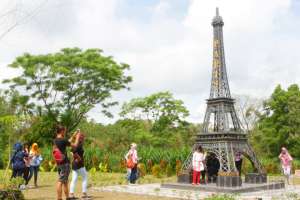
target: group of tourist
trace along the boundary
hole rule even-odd
[[[63,192],[68,200],[77,199],[75,196],[75,188],[78,176],[82,176],[82,198],[87,200],[90,196],[87,195],[88,175],[84,163],[84,150],[83,148],[85,136],[79,129],[68,139],[65,136],[66,128],[62,126],[57,126],[56,131],[56,136],[53,142],[53,157],[56,162],[58,174],[58,178],[56,187],[57,195],[57,199],[61,200]],[[12,168],[13,170],[11,178],[21,177],[24,179],[25,185],[20,185],[20,189],[24,189],[32,177],[34,175],[34,184],[37,188],[37,178],[40,164],[43,160],[39,149],[37,143],[32,144],[30,151],[27,144],[23,145],[19,142],[14,145],[14,152],[11,161]],[[137,168],[138,164],[137,144],[132,143],[129,150],[125,155],[127,171],[127,179],[130,184],[135,184],[138,177],[138,172]],[[69,190],[68,178],[69,180],[70,169],[72,169],[72,178]],[[72,157],[71,162],[68,157],[67,148],[70,147]]]
[[[217,158],[216,159],[215,154],[210,154],[208,157],[206,152],[204,152],[202,146],[201,147],[200,145],[196,147],[192,157],[192,165],[193,171],[192,184],[194,185],[198,185],[201,183],[205,184],[209,181],[216,181],[216,177],[219,170],[220,165]],[[289,180],[290,178],[293,158],[285,147],[282,147],[281,150],[279,157],[281,164],[282,172],[286,178],[288,184],[289,184]],[[236,150],[235,155],[235,166],[240,177],[241,173],[243,157],[242,152]],[[210,180],[206,180],[206,175],[212,179]]]
[[[34,186],[37,187],[37,179],[38,175],[39,167],[41,163],[42,159],[37,143],[33,143],[29,151],[29,148],[27,144],[22,145],[21,143],[16,143],[14,146],[14,151],[10,161],[12,165],[12,174],[11,178],[22,177],[23,177],[24,181],[26,186],[34,175]],[[24,185],[21,186],[24,187]]]
[[[67,199],[77,199],[74,194],[77,180],[80,175],[82,178],[82,198],[85,199],[90,197],[87,194],[87,188],[88,184],[87,179],[87,173],[86,169],[84,165],[84,151],[83,147],[84,141],[84,134],[78,129],[72,136],[68,141],[65,137],[66,128],[59,126],[56,132],[56,137],[54,140],[54,147],[53,156],[56,161],[58,170],[57,193],[58,200],[62,200],[62,190],[63,190]],[[127,178],[130,184],[135,184],[138,177],[137,172],[137,166],[139,158],[137,152],[137,145],[133,142],[128,152],[125,156],[128,174],[127,173]],[[72,167],[72,180],[70,186],[70,193],[68,186],[68,180],[70,169],[70,162],[68,158],[66,148],[71,146],[71,152],[73,156]]]
[[[56,130],[56,136],[53,142],[53,156],[57,164],[58,176],[57,186],[56,187],[58,200],[62,200],[62,192],[64,191],[65,195],[68,200],[73,199],[77,199],[74,194],[78,176],[82,176],[82,198],[89,198],[87,193],[88,177],[84,162],[84,151],[83,147],[85,138],[84,134],[78,129],[69,139],[65,138],[66,128],[62,126],[58,126]],[[37,182],[39,167],[43,159],[42,157],[37,143],[32,143],[30,150],[28,145],[19,143],[14,144],[14,152],[11,158],[12,170],[12,178],[23,177],[26,186],[34,175],[34,186],[37,187]],[[207,154],[200,145],[196,147],[192,157],[192,165],[193,171],[192,184],[196,185],[208,183],[207,176],[214,179],[209,181],[215,181],[220,165],[217,157],[213,154]],[[127,179],[130,184],[135,184],[138,177],[138,163],[139,159],[137,152],[137,145],[133,142],[125,156],[127,171]],[[282,147],[279,157],[283,172],[289,184],[289,179],[291,172],[291,167],[293,159],[285,147]],[[235,166],[240,176],[241,172],[243,157],[241,152],[236,151],[235,156]],[[72,161],[70,163],[67,152],[67,147],[71,147]],[[70,169],[72,169],[72,178],[69,191],[68,177],[69,179]]]

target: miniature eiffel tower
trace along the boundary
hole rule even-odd
[[[254,152],[248,142],[247,134],[243,132],[242,128],[234,107],[235,100],[231,97],[226,70],[223,36],[223,30],[222,30],[224,23],[222,18],[219,14],[218,7],[216,10],[216,15],[213,19],[212,23],[214,36],[213,39],[213,59],[212,74],[210,96],[207,102],[207,107],[204,119],[203,128],[202,132],[197,135],[193,150],[200,144],[207,153],[214,153],[220,164],[219,172],[237,172],[237,169],[235,165],[235,154],[240,153],[250,160],[254,168],[259,174],[263,174],[263,170],[261,165]],[[192,152],[183,165],[183,171],[190,171],[192,167]]]

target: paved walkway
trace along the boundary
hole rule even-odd
[[[202,199],[216,193],[211,192],[199,191],[182,190],[177,189],[161,188],[159,184],[142,184],[140,185],[118,185],[112,186],[96,187],[92,188],[93,190],[100,191],[118,192],[134,194],[141,195],[147,195],[165,197],[177,198],[179,199],[200,200]],[[255,192],[243,193],[237,195],[237,199],[242,200],[255,200],[260,198],[263,200],[295,200],[300,198],[300,186],[295,186],[291,185],[286,187],[285,189],[275,190],[270,190]]]

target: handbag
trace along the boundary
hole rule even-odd
[[[133,161],[132,156],[133,155],[129,155],[127,160],[126,163],[126,167],[128,168],[132,168],[130,169],[134,168],[135,164]]]

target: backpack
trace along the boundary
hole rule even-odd
[[[11,163],[12,161],[12,168],[16,170],[23,169],[26,167],[25,164],[24,157],[25,159],[25,153],[21,151],[18,151],[17,153],[16,151],[12,158]]]
[[[55,160],[57,165],[60,165],[64,163],[66,156],[61,152],[59,148],[55,147],[53,150],[52,154],[54,159]]]

